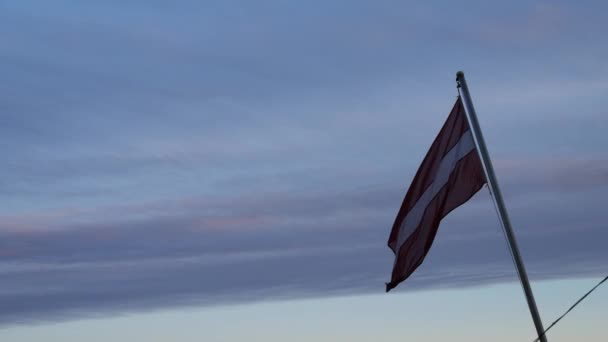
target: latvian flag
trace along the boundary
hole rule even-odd
[[[470,199],[486,182],[483,170],[466,116],[462,101],[458,98],[449,116],[431,146],[416,174],[404,199],[395,221],[387,244],[395,254],[396,259],[393,268],[391,281],[386,286],[387,292],[409,277],[423,261],[432,244],[442,218],[454,209]]]

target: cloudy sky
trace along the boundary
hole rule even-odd
[[[0,338],[15,341],[45,340],[79,341],[101,336],[107,340],[182,340],[235,341],[244,338],[235,328],[254,332],[259,340],[278,341],[287,337],[324,341],[404,338],[407,329],[421,341],[438,341],[447,336],[465,341],[487,340],[490,332],[473,329],[478,323],[503,328],[505,338],[531,339],[534,331],[486,188],[444,220],[432,251],[421,268],[393,294],[382,294],[394,260],[385,243],[400,202],[421,160],[456,99],[455,72],[464,69],[528,269],[549,322],[608,271],[608,213],[603,200],[608,193],[608,46],[605,42],[607,4],[601,1],[440,1],[418,2],[381,0],[237,1],[150,0],[56,1],[0,1],[0,149],[4,161],[0,175]],[[556,328],[554,340],[567,340],[596,320],[607,319],[608,296],[599,294],[568,328]],[[433,311],[458,314],[465,304],[471,308],[458,325],[442,315],[443,329],[427,335]],[[607,329],[595,325],[587,337],[606,336]],[[295,337],[284,330],[306,321]],[[500,319],[510,319],[510,331]]]

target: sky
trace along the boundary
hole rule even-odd
[[[384,294],[384,283],[389,280],[394,255],[385,245],[395,216],[414,173],[458,95],[455,85],[455,71],[464,70],[546,326],[608,271],[608,216],[603,200],[608,192],[608,47],[605,43],[605,1],[439,1],[417,2],[381,0],[237,1],[146,0],[56,1],[0,1],[0,152],[5,158],[0,174],[0,335],[2,341],[78,341],[85,340],[216,341],[347,340],[487,341],[497,330],[505,340],[532,340],[534,331],[487,188],[444,219],[430,254],[417,272],[394,292]],[[551,341],[566,341],[582,335],[594,340],[606,335],[608,294],[602,289],[550,335]]]

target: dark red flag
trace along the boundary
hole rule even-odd
[[[487,182],[483,170],[467,120],[462,101],[458,98],[449,116],[431,146],[416,174],[405,197],[394,223],[388,242],[396,257],[391,280],[386,286],[387,292],[409,277],[423,261],[432,244],[442,218],[454,209],[470,199]]]

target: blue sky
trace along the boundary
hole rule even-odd
[[[564,291],[553,316],[589,284],[576,282],[605,275],[608,262],[605,199],[608,189],[608,115],[608,48],[604,42],[606,4],[598,1],[427,2],[379,1],[131,1],[5,1],[0,4],[0,74],[0,149],[5,161],[0,173],[0,336],[18,331],[20,337],[44,329],[67,329],[85,319],[108,319],[109,327],[154,322],[154,314],[230,317],[233,305],[270,322],[281,306],[292,302],[347,313],[339,298],[346,296],[383,316],[381,311],[420,312],[423,301],[403,306],[407,298],[447,298],[436,310],[453,310],[462,294],[484,291],[506,306],[502,292],[516,290],[514,272],[486,189],[444,220],[432,251],[422,267],[396,294],[382,295],[393,262],[386,243],[390,227],[411,178],[456,98],[455,71],[464,69],[532,280]],[[468,325],[480,318],[471,313]],[[221,339],[229,341],[230,326]],[[364,334],[353,326],[352,336]]]

